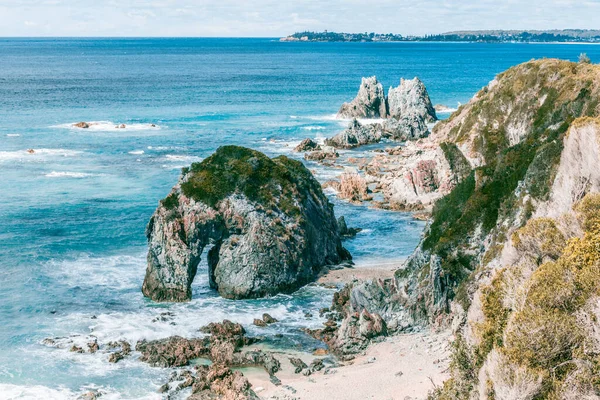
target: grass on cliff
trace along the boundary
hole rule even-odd
[[[455,113],[449,120],[436,125],[436,132],[442,131],[447,123],[453,126],[446,136],[454,144],[441,146],[450,164],[460,162],[453,151],[457,144],[471,137],[474,149],[484,157],[485,164],[469,173],[450,194],[438,201],[433,210],[433,222],[423,242],[423,248],[442,257],[442,266],[448,277],[449,299],[453,298],[460,285],[476,267],[479,260],[469,246],[470,239],[477,240],[490,232],[504,240],[505,231],[498,221],[513,221],[517,210],[523,209],[522,223],[528,219],[531,211],[522,202],[526,195],[537,201],[546,200],[554,178],[562,149],[563,138],[572,122],[578,117],[598,115],[600,98],[600,67],[557,60],[538,60],[519,65],[499,75],[495,86],[484,89],[477,95],[478,99],[468,105],[468,113],[456,122],[461,113]],[[507,135],[508,127],[518,123],[524,133],[519,143],[511,145]]]
[[[429,397],[437,399],[451,399],[470,398],[475,388],[484,389],[486,393],[479,393],[481,398],[503,398],[507,392],[524,393],[526,386],[529,399],[571,399],[596,398],[600,393],[600,193],[591,193],[573,208],[584,234],[567,241],[558,230],[556,221],[549,218],[533,218],[513,235],[513,242],[521,255],[529,256],[541,265],[531,273],[523,275],[524,267],[520,265],[511,266],[498,270],[489,284],[481,288],[481,319],[474,323],[473,332],[478,340],[470,347],[459,334],[453,349],[452,378]],[[483,376],[487,381],[477,382]],[[515,272],[520,277],[514,280]],[[483,368],[485,374],[478,373]]]
[[[239,146],[222,146],[212,155],[201,162],[192,164],[189,170],[183,170],[187,175],[187,181],[180,186],[184,195],[214,208],[222,200],[235,193],[243,194],[251,201],[261,205],[267,209],[277,208],[290,216],[298,216],[300,212],[298,201],[304,202],[309,194],[318,193],[320,188],[310,172],[301,162],[282,156],[272,159],[257,151]]]

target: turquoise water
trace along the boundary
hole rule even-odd
[[[134,39],[111,40],[85,39],[0,39],[0,300],[0,398],[69,398],[91,386],[108,391],[108,398],[160,398],[156,393],[169,371],[147,367],[133,357],[116,364],[107,363],[108,354],[76,354],[40,344],[45,337],[67,336],[76,343],[85,343],[89,334],[101,341],[151,339],[173,335],[192,336],[206,323],[227,318],[246,324],[266,310],[283,322],[264,331],[274,344],[310,348],[318,345],[297,331],[300,326],[319,326],[320,320],[303,316],[329,304],[332,291],[310,286],[291,296],[236,302],[221,299],[208,288],[206,271],[201,268],[194,284],[194,301],[184,304],[155,304],[143,298],[140,291],[145,269],[145,225],[158,202],[176,182],[181,167],[205,157],[222,144],[241,144],[272,154],[292,154],[289,147],[306,137],[328,137],[338,132],[344,125],[332,118],[342,102],[352,99],[362,76],[377,75],[387,88],[403,78],[420,77],[427,86],[433,102],[453,107],[465,102],[498,73],[517,63],[544,56],[576,59],[584,51],[596,62],[600,61],[599,45],[565,45],[414,43],[281,43],[267,39]],[[423,227],[406,214],[377,211],[333,200],[337,215],[344,215],[350,225],[365,228],[358,237],[345,243],[359,265],[406,257],[417,244]],[[106,121],[88,130],[71,129],[68,125],[80,121]],[[340,172],[308,164],[322,181]],[[166,321],[152,321],[168,309],[174,315]],[[113,128],[124,122],[126,129]]]

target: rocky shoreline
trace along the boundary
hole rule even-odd
[[[323,189],[303,164],[283,156],[271,159],[253,150],[232,146],[221,148],[211,157],[184,170],[179,182],[160,204],[148,225],[149,254],[143,293],[155,301],[187,301],[200,256],[207,245],[210,285],[227,299],[253,298],[289,292],[312,281],[336,289],[331,305],[318,311],[323,325],[301,330],[324,345],[308,353],[269,348],[260,337],[248,337],[244,327],[229,320],[199,328],[197,338],[172,337],[135,344],[87,342],[86,347],[67,338],[45,339],[44,344],[82,354],[104,352],[114,364],[133,357],[154,367],[178,368],[159,391],[189,395],[191,399],[259,399],[329,398],[331,392],[316,382],[344,391],[340,398],[364,398],[399,393],[437,399],[474,398],[560,398],[596,398],[600,390],[597,378],[600,367],[600,285],[598,238],[600,230],[600,175],[597,168],[600,151],[600,69],[592,64],[540,59],[516,66],[496,78],[446,120],[416,135],[397,135],[399,142],[367,159],[346,160],[358,167],[323,185],[351,202],[401,210],[421,211],[421,218],[432,217],[420,244],[405,262],[355,273],[342,242],[358,232],[336,217]],[[363,79],[357,98],[341,107],[339,116],[353,119],[348,129],[320,144],[307,138],[295,149],[308,159],[337,167],[342,151],[395,138],[382,132],[387,124],[406,134],[406,121],[415,120],[417,128],[437,118],[421,81],[404,81],[387,95],[375,77]],[[414,381],[433,374],[430,384],[401,381],[406,369],[421,365]],[[281,322],[269,315],[255,316],[253,325],[262,330]],[[368,128],[354,118],[384,118]],[[407,342],[419,350],[405,359]],[[352,392],[354,384],[366,385],[369,390]],[[413,395],[399,385],[416,386]],[[373,198],[382,193],[383,201]]]

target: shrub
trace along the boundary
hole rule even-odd
[[[574,208],[576,212],[582,228],[586,231],[591,231],[600,228],[600,193],[590,193],[583,198]]]
[[[481,341],[477,351],[478,362],[480,365],[489,353],[495,347],[502,347],[504,330],[506,325],[510,310],[505,308],[503,299],[504,295],[503,288],[503,271],[499,271],[490,284],[481,289],[481,308],[484,318],[483,322],[476,325],[475,331]]]
[[[550,218],[537,218],[530,219],[524,227],[518,230],[513,234],[512,239],[514,245],[517,250],[523,254],[532,257],[537,263],[542,262],[546,257],[554,260],[558,259],[566,245],[566,240],[564,236],[557,227],[555,221]]]
[[[508,325],[505,338],[506,346],[506,352],[511,362],[525,365],[530,368],[539,368],[548,369],[559,363],[571,358],[573,349],[581,342],[581,333],[577,325],[574,316],[566,312],[555,309],[541,309],[530,306],[515,314]]]
[[[494,350],[489,354],[484,367],[487,377],[485,384],[491,386],[491,396],[487,397],[506,400],[532,400],[539,394],[542,388],[542,377],[534,371],[525,367],[512,363],[499,351]],[[482,381],[480,384],[480,392],[485,388],[481,388]]]
[[[358,173],[352,172],[347,172],[341,175],[339,194],[341,198],[347,199],[353,202],[360,202],[369,199],[368,191],[366,181]]]

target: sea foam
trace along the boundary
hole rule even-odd
[[[88,121],[89,128],[80,128],[75,126],[76,122],[62,124],[51,126],[53,128],[68,129],[78,131],[97,131],[102,132],[125,131],[135,131],[156,130],[160,130],[162,127],[151,123],[140,123],[124,124],[124,129],[119,127],[123,124],[110,121]]]
[[[47,177],[52,178],[84,178],[97,176],[101,176],[103,174],[94,174],[78,172],[58,171],[53,171],[44,175]]]
[[[27,150],[5,151],[0,151],[0,162],[13,161],[30,161],[37,162],[45,160],[52,157],[73,157],[81,154],[84,152],[65,149],[49,149],[43,148],[41,149],[33,149],[33,153]]]

